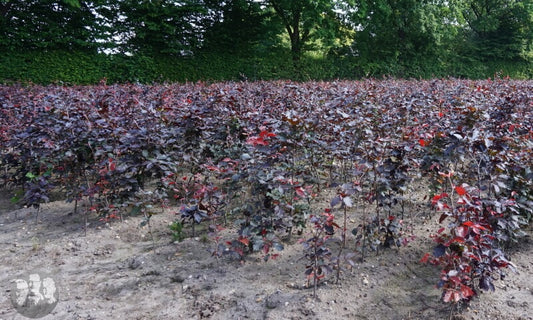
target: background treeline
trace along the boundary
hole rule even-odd
[[[482,78],[499,75],[533,79],[533,0],[242,0],[94,0],[0,0],[0,82],[28,81],[39,83],[61,82],[86,84],[98,82],[105,78],[110,82],[144,82],[288,78],[296,80],[375,77],[384,76],[427,78],[444,76]]]

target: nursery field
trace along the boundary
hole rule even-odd
[[[135,319],[341,319],[533,319],[530,309],[533,300],[531,222],[533,204],[533,81],[499,79],[478,81],[437,79],[428,81],[382,80],[315,82],[237,82],[145,85],[49,86],[0,86],[0,208],[1,278],[0,318],[22,318],[12,304],[14,278],[30,272],[45,272],[56,280],[58,303],[46,319],[103,319],[111,317]]]

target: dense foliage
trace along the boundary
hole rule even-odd
[[[257,80],[282,79],[304,80],[353,79],[381,76],[424,78],[447,76],[473,78],[489,78],[497,72],[516,78],[532,78],[533,1],[472,0],[450,1],[378,0],[339,1],[327,0],[243,0],[219,1],[209,0],[145,0],[141,1],[121,0],[52,0],[40,1],[2,0],[0,4],[0,72],[2,82],[17,81],[47,84],[56,81],[77,84],[98,83],[103,77],[118,82],[137,81],[144,83],[195,80],[235,80],[239,77]],[[80,70],[70,68],[81,60]],[[84,77],[86,67],[90,72]]]
[[[299,72],[294,71],[289,52],[277,51],[261,57],[250,56],[246,57],[235,55],[231,53],[207,53],[185,58],[159,57],[155,58],[141,55],[131,57],[119,55],[85,54],[61,51],[52,52],[12,53],[0,56],[0,72],[4,83],[65,84],[69,85],[80,84],[96,84],[103,80],[109,83],[150,83],[211,81],[280,79],[315,80],[358,79],[372,77],[432,78],[453,75],[461,78],[482,79],[502,75],[520,79],[533,78],[533,64],[528,63],[504,62],[495,61],[486,63],[467,61],[435,64],[433,60],[424,60],[406,63],[385,62],[367,64],[355,58],[348,57],[336,60],[325,59],[304,55],[299,62]]]
[[[354,264],[356,254],[364,258],[368,251],[407,244],[412,238],[404,224],[411,216],[404,207],[414,200],[414,185],[425,183],[428,187],[422,197],[440,213],[440,221],[449,223],[432,235],[437,243],[434,251],[420,260],[442,266],[443,301],[467,301],[481,289],[494,289],[492,282],[495,275],[504,276],[503,269],[512,266],[505,249],[521,236],[520,228],[531,220],[533,168],[533,83],[497,79],[481,81],[434,80],[430,81],[381,81],[314,83],[272,82],[169,85],[53,86],[0,86],[0,153],[2,169],[1,182],[14,191],[13,201],[36,207],[50,199],[52,193],[69,201],[85,203],[81,212],[96,213],[109,221],[127,214],[144,214],[146,224],[159,207],[175,207],[178,218],[172,227],[175,239],[181,239],[185,230],[206,223],[216,242],[213,255],[243,259],[251,252],[261,252],[266,260],[277,256],[274,250],[283,250],[283,239],[305,232],[306,276],[315,286],[333,272],[338,280],[344,269]],[[217,233],[228,223],[234,223],[237,235],[225,242]],[[329,198],[325,207],[319,202],[320,196]]]

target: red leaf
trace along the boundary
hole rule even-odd
[[[463,227],[464,226],[470,227],[474,225],[475,224],[471,221],[467,221],[463,223]]]
[[[469,228],[464,226],[460,226],[456,228],[456,232],[455,232],[457,236],[463,238],[467,236]]]
[[[453,243],[465,243],[465,239],[462,237],[455,237],[453,238],[444,244],[444,246],[448,247]]]
[[[459,277],[455,276],[451,276],[450,278],[449,276],[449,280],[452,282],[457,285],[461,284],[461,279]]]
[[[464,299],[468,299],[470,297],[475,295],[475,292],[469,287],[465,285],[461,285],[461,294],[463,298]]]
[[[420,259],[420,263],[427,263],[430,255],[431,254],[427,253]]]
[[[462,186],[456,186],[455,188],[455,192],[456,191],[458,195],[463,196],[468,193],[467,192]]]
[[[263,137],[249,137],[246,142],[248,144],[250,144],[254,146],[260,145],[267,146],[268,144],[269,143],[265,141]]]
[[[269,132],[265,130],[264,130],[260,132],[260,138],[270,137],[274,137],[277,135],[271,132]]]
[[[238,241],[247,246],[249,245],[249,239],[244,237],[240,237]]]
[[[306,197],[306,193],[304,189],[301,187],[296,187],[295,190],[296,194],[301,197],[303,198]]]
[[[471,221],[467,221],[463,223],[463,227],[464,226],[472,228],[473,232],[477,234],[480,234],[480,230],[487,230],[487,228],[478,224],[476,224]]]
[[[432,199],[432,205],[435,206],[438,202],[439,200],[443,198],[448,197],[448,194],[445,192],[442,193],[438,195],[435,195]]]
[[[432,202],[431,200],[433,206],[435,206],[440,199],[441,197],[440,195],[436,195],[432,198]]]
[[[220,169],[218,167],[211,165],[205,165],[205,168],[209,170],[209,171],[213,171],[220,172]]]
[[[429,141],[425,141],[424,139],[419,139],[419,144],[423,147],[427,147],[425,146],[429,145]]]
[[[452,290],[448,290],[444,293],[443,298],[443,302],[447,303],[448,301],[449,303],[452,296],[453,291]]]

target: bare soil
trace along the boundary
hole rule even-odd
[[[30,208],[19,209],[10,203],[8,192],[0,192],[0,319],[24,319],[14,308],[10,299],[13,279],[33,271],[45,272],[53,276],[59,291],[59,302],[53,311],[42,319],[523,319],[533,319],[533,241],[528,237],[513,252],[512,260],[517,267],[518,273],[509,272],[505,281],[497,280],[495,292],[483,292],[467,306],[451,307],[440,302],[440,291],[434,287],[439,275],[439,270],[429,265],[419,263],[420,258],[434,246],[428,235],[437,229],[436,216],[420,204],[409,209],[428,213],[413,215],[413,229],[416,239],[405,247],[380,251],[379,255],[371,253],[353,269],[344,273],[338,285],[332,278],[318,287],[318,299],[312,299],[312,289],[305,289],[304,261],[302,257],[302,246],[295,239],[287,244],[277,259],[264,262],[260,254],[249,256],[245,263],[212,257],[210,252],[214,245],[210,238],[202,236],[173,243],[168,224],[176,218],[173,210],[168,210],[151,218],[152,235],[147,227],[139,227],[143,217],[126,217],[124,221],[106,223],[91,215],[85,235],[83,214],[73,214],[74,205],[58,201],[43,205],[40,212]],[[226,238],[231,237],[235,230],[224,230]]]

